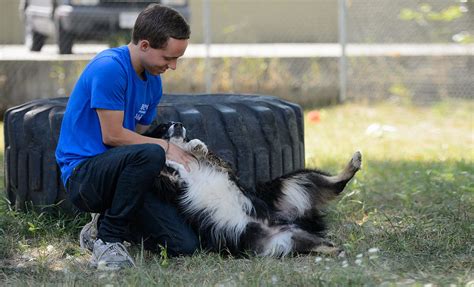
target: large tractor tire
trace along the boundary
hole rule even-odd
[[[269,96],[224,94],[202,95],[164,95],[158,109],[157,116],[153,124],[170,121],[180,121],[186,126],[188,138],[198,138],[207,144],[210,149],[226,160],[236,169],[242,185],[252,190],[258,182],[264,182],[284,174],[304,167],[304,149],[303,116],[300,106]],[[23,209],[26,203],[44,207],[56,205],[67,211],[74,210],[68,200],[61,182],[59,169],[55,161],[54,153],[58,140],[61,123],[67,102],[67,98],[36,100],[7,110],[4,118],[5,148],[5,181],[7,197],[17,209]]]

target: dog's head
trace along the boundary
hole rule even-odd
[[[181,122],[175,122],[169,121],[171,122],[160,124],[149,131],[147,131],[144,135],[156,138],[160,138],[169,140],[173,140],[173,142],[187,142],[186,134],[186,130]]]

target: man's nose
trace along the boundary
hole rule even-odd
[[[173,70],[176,70],[177,62],[177,60],[172,60],[168,65],[169,68]]]

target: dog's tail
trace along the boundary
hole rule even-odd
[[[326,203],[333,199],[342,192],[346,185],[360,168],[362,156],[360,152],[356,152],[342,172],[335,176],[333,176],[318,170],[303,170],[291,173],[276,179],[266,184],[259,186],[258,193],[266,202],[276,210],[276,220],[293,221],[310,213],[313,211],[317,212],[323,208]]]

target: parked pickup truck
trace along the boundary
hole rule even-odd
[[[58,45],[60,54],[71,54],[73,43],[77,40],[103,40],[121,31],[131,30],[133,26],[138,13],[152,3],[159,3],[173,8],[179,11],[189,21],[190,11],[188,0],[67,0],[21,0],[20,9],[20,13],[24,21],[25,31],[25,45],[32,51],[40,51],[48,37],[54,37]]]

